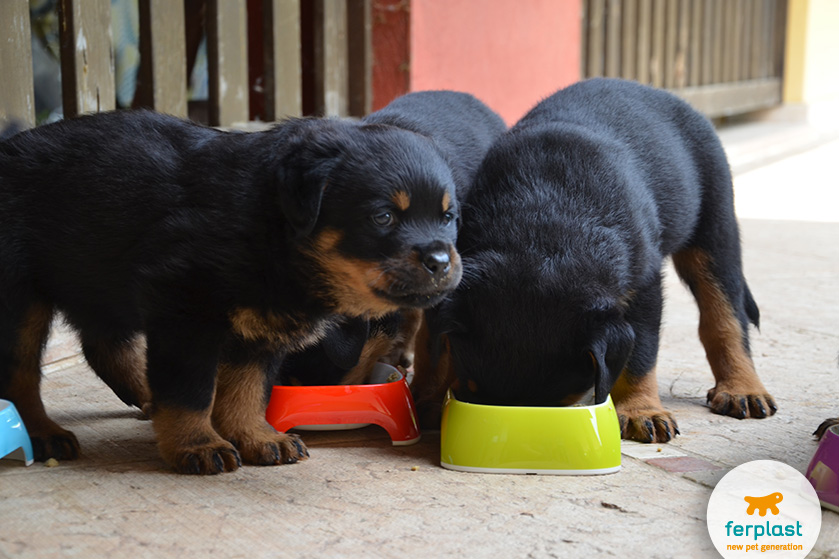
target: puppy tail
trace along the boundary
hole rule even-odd
[[[757,305],[747,285],[744,281],[744,302],[746,314],[749,320],[755,327],[759,329],[760,313]]]

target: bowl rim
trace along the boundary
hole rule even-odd
[[[400,374],[399,378],[389,382],[356,384],[313,385],[286,385],[276,384],[272,385],[272,390],[281,390],[298,391],[303,390],[307,391],[330,390],[338,389],[342,388],[355,390],[362,389],[374,389],[394,385],[407,380],[405,374],[396,366],[381,362],[377,362],[373,367],[382,366],[387,367]]]
[[[480,404],[462,401],[457,399],[451,389],[449,389],[444,400],[444,406],[449,404],[449,400],[459,406],[475,408],[475,410],[483,410],[488,411],[492,409],[507,410],[552,410],[557,413],[564,412],[568,413],[578,410],[594,410],[611,404],[611,395],[607,395],[607,398],[601,404],[560,406],[517,406]]]

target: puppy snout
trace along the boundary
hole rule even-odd
[[[426,270],[432,275],[436,277],[447,274],[451,268],[451,259],[448,251],[443,249],[435,249],[425,252],[421,257],[422,263]]]

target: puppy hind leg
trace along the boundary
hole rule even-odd
[[[41,375],[40,360],[49,332],[53,312],[51,306],[41,303],[30,304],[22,313],[8,313],[0,319],[0,397],[12,401],[18,410],[32,442],[34,458],[40,462],[53,457],[60,460],[76,459],[79,455],[79,442],[73,433],[61,427],[47,416],[40,392]]]
[[[746,417],[763,418],[775,413],[777,407],[772,396],[768,393],[757,375],[750,353],[748,338],[748,321],[757,322],[757,308],[745,284],[739,266],[739,254],[732,263],[732,257],[725,260],[734,268],[721,272],[711,253],[701,248],[691,247],[672,255],[678,273],[692,291],[700,311],[699,335],[717,384],[708,393],[708,401],[712,410],[716,413],[742,419]]]
[[[82,331],[81,337],[82,349],[88,364],[95,372],[125,404],[137,407],[147,412],[151,401],[151,394],[146,375],[146,346],[144,336],[138,334],[130,338],[118,337],[104,337]]]
[[[244,463],[258,465],[292,464],[309,457],[309,453],[298,435],[278,433],[266,420],[265,414],[270,392],[269,371],[273,369],[272,361],[281,356],[264,348],[247,347],[249,343],[239,339],[231,339],[228,343],[219,366],[215,400],[212,416],[213,425],[219,434],[236,447]],[[231,344],[239,346],[231,349]]]

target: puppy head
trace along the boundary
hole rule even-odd
[[[466,281],[437,308],[429,325],[433,339],[445,334],[448,339],[452,362],[458,378],[455,388],[455,396],[462,401],[494,405],[550,406],[572,405],[593,388],[596,404],[604,401],[629,358],[634,345],[634,332],[624,318],[622,305],[591,285],[564,288],[545,280],[539,281],[510,273],[511,261],[497,255],[485,254],[477,257],[485,271],[475,270],[475,259],[465,259]]]
[[[290,147],[278,172],[278,203],[289,225],[289,233],[312,269],[312,282],[333,310],[351,316],[377,317],[404,307],[424,308],[435,304],[456,287],[461,275],[460,257],[455,248],[459,212],[451,170],[429,139],[414,133],[383,125],[367,125],[335,120],[309,120]]]

